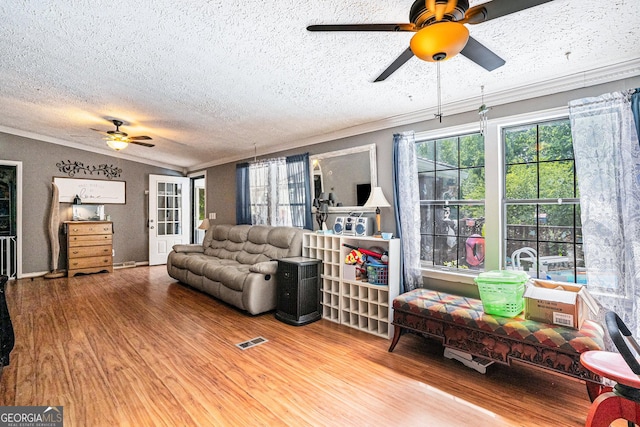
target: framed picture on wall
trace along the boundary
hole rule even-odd
[[[54,177],[53,181],[59,189],[59,202],[68,203],[72,203],[76,195],[80,197],[82,203],[105,204],[126,204],[126,181],[82,179],[58,177]]]

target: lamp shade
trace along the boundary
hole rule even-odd
[[[391,206],[385,197],[381,187],[374,187],[371,192],[369,198],[363,207],[389,207]]]
[[[198,229],[203,230],[207,230],[210,226],[209,219],[206,218],[202,220],[202,221],[198,227]]]
[[[419,30],[412,38],[410,42],[410,48],[414,55],[423,60],[433,62],[447,60],[461,52],[467,44],[469,37],[469,31],[463,24],[456,22],[443,21],[429,25]]]

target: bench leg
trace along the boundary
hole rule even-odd
[[[390,346],[388,350],[388,352],[392,352],[397,344],[403,331],[403,328],[397,325],[394,325],[394,336]]]

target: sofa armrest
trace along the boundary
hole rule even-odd
[[[194,244],[177,244],[173,246],[173,250],[178,253],[204,253],[204,249],[202,245]]]
[[[278,261],[266,261],[254,264],[249,267],[249,271],[251,272],[263,274],[276,274],[278,266]]]

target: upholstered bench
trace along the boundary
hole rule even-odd
[[[501,317],[484,313],[481,300],[424,289],[417,289],[398,296],[393,301],[393,314],[394,336],[389,351],[393,351],[404,331],[414,331],[426,336],[440,339],[444,346],[499,363],[509,365],[512,360],[517,360],[586,381],[587,387],[590,397],[595,397],[599,392],[600,378],[582,366],[580,362],[580,354],[588,350],[597,350],[604,347],[603,340],[604,330],[598,323],[586,319],[580,330],[526,320],[522,315],[514,318]]]

